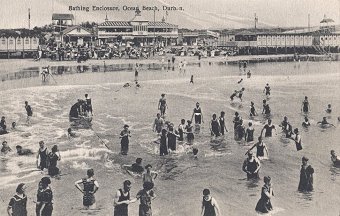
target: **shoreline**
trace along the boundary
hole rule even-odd
[[[40,61],[35,61],[31,59],[10,59],[0,60],[0,75],[4,75],[11,74],[24,70],[28,70],[33,67],[37,67],[39,68],[48,66],[48,65],[52,67],[57,66],[78,66],[107,65],[113,66],[120,67],[127,64],[133,68],[136,63],[144,65],[158,64],[160,66],[168,66],[168,59],[171,59],[172,55],[167,55],[165,56],[157,56],[146,59],[91,59],[85,62],[79,63],[75,61],[52,61],[48,59],[43,59]],[[250,63],[273,62],[278,61],[282,62],[287,61],[294,61],[294,54],[283,54],[279,55],[263,55],[233,56],[223,57],[219,56],[213,57],[202,58],[199,61],[197,56],[175,56],[176,59],[174,64],[170,63],[172,67],[178,65],[178,62],[181,61],[186,60],[188,64],[211,63],[223,62],[230,64],[236,64],[240,61],[246,61]],[[315,61],[340,61],[340,55],[324,56],[326,55],[299,55],[300,61],[308,61],[306,60]],[[162,62],[163,57],[164,57],[164,61]]]

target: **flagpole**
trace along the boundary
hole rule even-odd
[[[30,8],[28,8],[28,28],[30,31]]]

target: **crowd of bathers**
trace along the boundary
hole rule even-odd
[[[263,137],[270,138],[277,129],[271,119],[271,109],[268,102],[271,94],[271,88],[267,82],[263,92],[267,98],[262,101],[262,114],[267,121],[263,127],[255,143],[255,130],[251,120],[258,115],[253,100],[250,105],[248,128],[246,129],[242,118],[237,111],[233,119],[234,139],[238,142],[244,139],[247,143],[252,144],[246,153],[247,157],[242,166],[242,170],[247,174],[247,180],[258,180],[261,167],[261,161],[269,157],[268,146],[263,142]],[[158,105],[159,113],[157,113],[152,129],[159,135],[159,155],[164,156],[177,151],[179,144],[190,150],[196,160],[199,152],[197,145],[194,145],[195,133],[199,133],[200,125],[204,122],[202,109],[199,102],[197,102],[190,120],[181,119],[177,129],[171,121],[166,121],[166,113],[168,106],[166,94],[162,93]],[[156,198],[153,188],[158,173],[152,170],[152,165],[148,164],[143,168],[141,158],[137,158],[135,164],[122,166],[127,172],[135,177],[139,175],[143,177],[143,189],[138,192],[135,198],[131,198],[130,191],[132,184],[130,180],[125,180],[121,189],[117,190],[114,200],[114,216],[128,215],[128,205],[140,200],[139,211],[140,216],[152,215],[151,201]],[[41,170],[47,169],[49,176],[58,178],[60,171],[56,164],[62,159],[57,146],[55,144],[49,152],[44,142],[40,140],[37,158],[37,167]],[[93,169],[88,169],[86,177],[75,182],[75,186],[83,195],[83,206],[87,209],[96,209],[95,193],[99,190],[99,183],[95,177]],[[36,208],[36,215],[47,216],[53,215],[53,193],[50,186],[51,182],[50,177],[43,177],[38,184]],[[8,214],[14,216],[27,216],[26,206],[27,200],[25,193],[26,185],[22,183],[17,186],[16,193],[10,200],[8,207]],[[272,177],[265,176],[260,198],[256,205],[255,210],[264,213],[269,212],[274,209],[270,201],[273,196]],[[298,190],[304,192],[314,191],[313,180],[314,168],[308,164],[309,158],[303,156],[302,160]],[[220,144],[218,139],[230,131],[226,128],[225,112],[221,111],[219,118],[214,112],[209,125],[210,132],[216,146]],[[83,116],[93,116],[91,99],[85,93],[85,99],[79,99],[70,109],[70,121],[80,120]],[[303,150],[302,139],[298,128],[293,129],[286,115],[279,126],[287,139],[292,139],[295,143],[297,152]],[[203,192],[202,207],[202,215],[207,216],[222,215],[217,202],[210,194],[210,190],[206,188]],[[121,155],[127,155],[129,150],[129,139],[131,135],[129,125],[125,124],[120,134],[121,150]],[[302,126],[307,127],[311,126],[307,116],[311,109],[307,95],[302,103],[301,110],[305,116]],[[26,100],[25,105],[27,116],[27,124],[30,125],[33,114],[33,110]],[[17,155],[30,155],[32,151],[16,145]],[[245,87],[239,91],[235,91],[231,97],[233,103],[234,97],[238,97],[241,102]],[[331,150],[331,159],[334,165],[340,165],[340,161],[337,157],[335,151]],[[7,142],[3,141],[1,152],[6,154],[12,151]],[[4,133],[7,129],[5,117],[1,117],[0,132]],[[335,127],[335,125],[328,122],[325,116],[321,121],[316,123],[322,126],[330,126]],[[78,136],[70,127],[67,133],[70,139]],[[324,111],[328,114],[333,113],[330,103]],[[12,130],[16,129],[16,123],[12,122]],[[256,148],[256,155],[252,150]],[[237,83],[239,84],[244,80],[242,79]],[[248,71],[247,77],[251,78]]]

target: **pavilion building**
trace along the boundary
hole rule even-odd
[[[131,41],[142,46],[148,46],[156,44],[156,45],[163,46],[176,45],[178,37],[178,26],[173,24],[167,23],[164,18],[160,21],[150,21],[142,17],[140,10],[136,10],[135,16],[132,20],[128,21],[110,21],[106,19],[105,22],[98,25],[98,39],[100,44],[107,43],[120,42],[124,42]]]

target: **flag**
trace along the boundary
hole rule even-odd
[[[30,9],[28,9],[28,19],[30,19]]]

